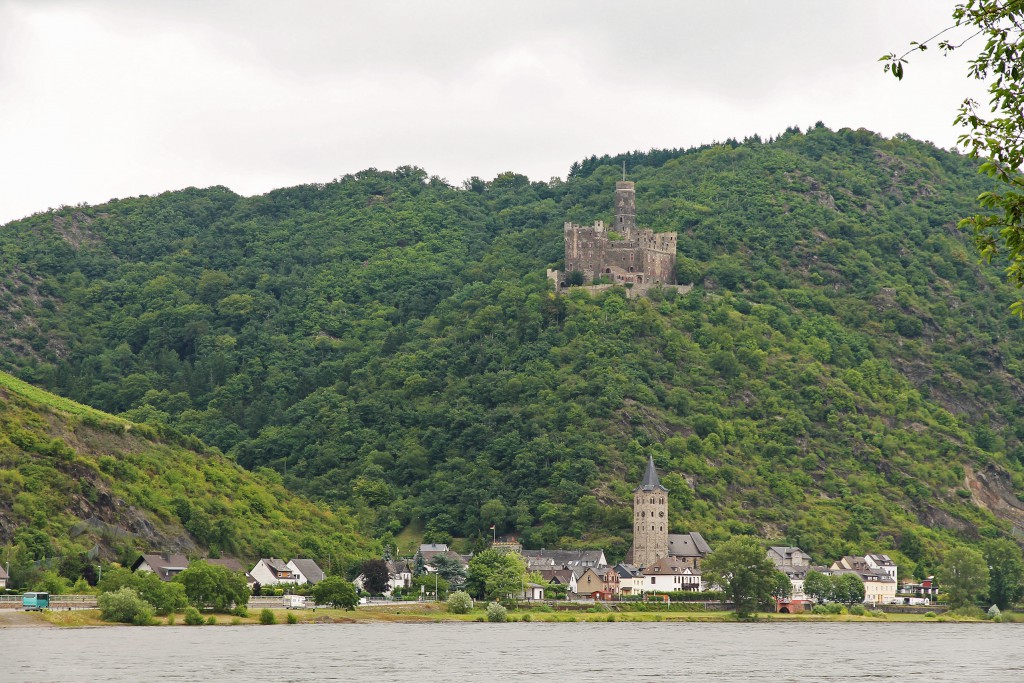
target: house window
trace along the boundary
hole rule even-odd
[[[656,577],[652,576],[651,579],[651,584],[655,584],[656,582]]]

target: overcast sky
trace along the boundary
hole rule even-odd
[[[685,147],[755,134],[772,136],[791,126],[864,127],[890,136],[901,131],[951,149],[959,132],[951,124],[959,101],[981,91],[966,78],[964,62],[932,52],[914,56],[902,84],[883,74],[877,58],[948,26],[952,3],[930,0],[831,2],[819,0],[618,1],[432,1],[94,0],[0,0],[0,223],[57,206],[198,186],[225,185],[245,196],[306,182],[323,182],[362,169],[417,165],[456,184],[473,175],[487,179],[510,169],[540,180],[564,175],[574,159],[635,149]]]

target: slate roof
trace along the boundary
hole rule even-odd
[[[318,566],[314,560],[310,559],[297,559],[293,558],[291,562],[305,578],[311,584],[317,584],[325,578],[325,574],[322,569]]]
[[[631,564],[620,563],[614,567],[615,570],[621,579],[632,578],[640,576],[641,572],[638,568]]]
[[[659,559],[652,564],[644,568],[642,574],[646,576],[655,575],[682,575],[686,574],[693,575],[699,575],[701,571],[692,569],[686,566],[679,559],[670,556]]]
[[[788,560],[790,564],[796,562],[802,565],[810,563],[810,556],[798,547],[788,546],[771,546],[770,549],[784,563]],[[771,557],[774,561],[777,558]]]
[[[538,572],[543,579],[551,583],[568,586],[571,582],[573,577],[573,571],[566,569],[550,569],[546,570],[541,570]]]
[[[589,566],[600,566],[603,550],[524,550],[520,553],[529,565],[533,560],[533,564],[552,564],[556,567]],[[534,560],[542,560],[541,563]]]
[[[656,490],[668,493],[668,489],[661,485],[653,460],[653,456],[649,456],[649,460],[647,466],[642,482],[634,491],[635,494],[637,491],[651,492]]]
[[[276,558],[261,558],[261,561],[270,569],[275,572],[284,572],[291,573],[292,571],[283,560]]]
[[[180,554],[164,554],[154,553],[152,554],[144,554],[139,557],[131,567],[132,571],[135,571],[144,563],[148,564],[153,571],[161,580],[168,581],[177,573],[188,568],[189,562],[187,556]]]
[[[247,571],[240,561],[234,558],[226,557],[228,558],[220,558],[206,559],[205,561],[210,564],[222,566],[233,572],[245,573]]]
[[[691,532],[687,534],[668,534],[668,552],[670,556],[683,557],[704,557],[712,552],[710,547],[698,532]]]

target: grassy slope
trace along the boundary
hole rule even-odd
[[[304,501],[284,488],[275,473],[250,473],[216,452],[201,453],[140,435],[153,430],[48,393],[0,372],[0,529],[35,558],[76,553],[99,544],[107,557],[128,557],[137,550],[177,548],[203,554],[209,546],[243,558],[309,556],[338,567],[369,552],[370,543],[354,532],[344,513]]]

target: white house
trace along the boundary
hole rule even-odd
[[[4,567],[0,566],[0,589],[6,589],[7,583],[9,576],[5,570]]]
[[[295,577],[295,583],[306,583],[315,585],[325,578],[325,574],[313,559],[292,559],[286,565],[292,572]]]
[[[898,569],[896,564],[888,555],[882,554],[869,554],[864,556],[865,561],[868,566],[874,569],[883,571],[893,579],[893,581],[898,583],[898,579],[897,575]]]
[[[636,595],[644,591],[645,578],[638,568],[633,565],[621,563],[614,567],[619,576],[620,592],[624,595]]]
[[[661,558],[644,569],[641,573],[644,578],[642,592],[693,591],[702,590],[700,570],[691,568],[684,559],[670,556]]]
[[[249,573],[260,585],[267,586],[288,583],[298,583],[299,581],[293,569],[282,560],[275,558],[261,558]]]

